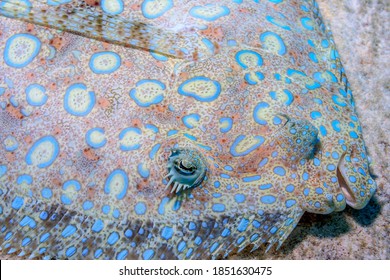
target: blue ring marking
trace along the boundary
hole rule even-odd
[[[156,95],[151,101],[147,102],[141,101],[137,95],[137,87],[144,85],[142,84],[151,83],[156,84],[159,88],[160,90],[164,91],[166,88],[165,84],[157,80],[151,79],[143,79],[145,80],[141,80],[136,83],[136,87],[132,89],[129,93],[130,97],[135,101],[138,106],[143,107],[148,107],[152,105],[157,104],[163,101],[164,97],[164,95],[162,94]]]
[[[123,199],[125,197],[128,187],[128,183],[129,181],[127,173],[121,169],[115,169],[115,170],[111,172],[109,176],[107,177],[104,188],[104,192],[107,194],[109,194],[111,190],[111,185],[110,187],[111,182],[115,176],[119,175],[123,181],[124,183],[123,189],[122,189],[120,193],[116,195],[116,198],[119,200]]]
[[[267,15],[266,18],[269,22],[277,26],[286,30],[292,31],[291,30],[291,28],[287,25],[285,25],[277,21],[276,19],[269,15]]]
[[[347,103],[343,102],[338,95],[333,95],[332,98],[333,102],[337,105],[343,107],[347,106]]]
[[[314,120],[318,119],[319,118],[322,116],[321,112],[317,111],[312,111],[310,114],[311,118]]]
[[[291,193],[295,190],[295,186],[291,184],[290,184],[286,186],[286,191],[290,193]]]
[[[276,166],[273,170],[274,173],[280,176],[285,176],[286,174],[286,172],[284,168],[280,166]]]
[[[128,250],[125,249],[123,250],[119,253],[118,254],[116,257],[116,260],[125,260],[128,254]]]
[[[351,131],[349,134],[351,138],[355,139],[359,138],[358,134],[354,131]]]
[[[256,57],[257,61],[256,66],[258,66],[258,67],[263,65],[263,60],[261,56],[261,55],[254,51],[250,50],[241,50],[236,53],[235,58],[238,64],[244,69],[248,69],[248,64],[247,66],[243,60],[242,61],[242,56],[246,54],[249,54]]]
[[[190,122],[196,122],[196,123],[200,121],[200,115],[195,113],[194,114],[190,114],[183,117],[182,116],[182,121],[185,126],[190,129],[194,128],[194,125]]]
[[[161,201],[161,203],[160,203],[158,208],[158,212],[160,215],[164,215],[165,213],[165,207],[167,203],[168,203],[170,199],[168,197],[164,197]]]
[[[91,56],[89,64],[90,69],[96,74],[110,74],[114,72],[120,67],[121,63],[121,58],[117,53],[109,51],[103,51],[105,52],[101,52],[95,53]],[[111,56],[114,60],[115,58],[116,61],[115,65],[112,66],[111,69],[99,69],[95,67],[95,60],[102,56]]]
[[[172,0],[167,0],[163,2],[167,5],[163,8],[163,9],[157,12],[153,13],[148,13],[148,6],[149,4],[153,5],[156,0],[144,0],[141,6],[141,10],[144,17],[150,19],[155,19],[161,16],[173,7],[174,4]]]
[[[77,228],[73,225],[69,225],[62,231],[61,236],[64,238],[66,238],[73,235],[77,230]]]
[[[124,8],[124,5],[122,0],[115,0],[115,1],[118,6],[116,11],[109,10],[108,3],[114,1],[112,0],[101,0],[101,1],[100,5],[103,11],[108,14],[113,15],[117,15],[123,12]]]
[[[34,106],[40,106],[44,105],[47,101],[48,97],[45,93],[46,93],[46,89],[42,86],[38,84],[30,84],[25,90],[26,95],[26,99],[29,105]],[[40,100],[34,100],[34,98],[31,91],[35,89],[41,92]]]
[[[221,118],[220,118],[219,122],[223,127],[220,128],[220,130],[222,133],[226,133],[231,130],[231,129],[233,125],[233,119],[229,117],[223,117]]]
[[[159,128],[156,126],[152,124],[147,124],[146,123],[145,128],[150,130],[154,133],[157,134],[159,132]]]
[[[165,226],[162,230],[160,235],[163,239],[168,240],[173,237],[174,231],[172,227]]]
[[[85,138],[88,145],[95,149],[103,147],[107,142],[107,139],[105,138],[103,139],[99,142],[98,143],[94,142],[93,141],[91,137],[94,132],[96,132],[104,135],[105,133],[104,129],[100,128],[93,128],[89,130],[88,131]]]
[[[209,102],[213,101],[218,98],[221,92],[221,86],[219,82],[208,78],[203,76],[197,76],[187,80],[180,85],[178,89],[178,92],[180,95],[192,97],[199,101],[204,102]],[[203,82],[212,83],[216,88],[216,89],[215,93],[208,97],[203,97],[197,94],[197,92],[188,92],[183,89],[186,86],[191,83],[197,82],[199,81]]]
[[[66,89],[66,91],[63,104],[64,108],[68,113],[73,115],[76,116],[80,116],[80,117],[88,115],[92,110],[94,106],[96,101],[94,92],[90,91],[86,92],[84,92],[84,95],[87,94],[90,102],[87,108],[82,111],[76,111],[69,106],[69,104],[71,96],[71,92],[75,89],[80,89],[84,91],[87,91],[87,86],[81,83],[77,83],[70,86]]]
[[[113,245],[118,241],[120,236],[119,236],[118,232],[112,232],[109,236],[107,240],[107,242],[109,245]]]
[[[267,204],[272,204],[276,201],[276,197],[272,195],[264,195],[266,196],[262,196],[260,199],[262,203]]]
[[[27,185],[31,185],[33,181],[33,179],[30,175],[26,174],[24,174],[19,176],[18,176],[17,180],[17,184],[20,185],[24,183],[29,184]]]
[[[239,135],[235,140],[233,144],[231,145],[230,149],[230,153],[235,157],[243,156],[247,155],[259,147],[263,144],[265,140],[264,139],[262,136],[257,136],[253,137],[257,140],[257,142],[246,150],[242,152],[238,152],[237,153],[236,148],[246,137],[246,135]]]
[[[245,202],[246,198],[247,197],[243,194],[236,194],[235,197],[234,196],[236,202],[240,204],[241,203]]]
[[[303,27],[310,31],[313,31],[314,29],[315,28],[308,23],[312,23],[312,19],[308,17],[304,17],[302,18],[301,19],[301,23]]]
[[[144,260],[148,260],[152,259],[155,253],[153,249],[148,249],[144,251],[142,255],[142,256]]]
[[[153,160],[155,157],[157,153],[161,146],[161,144],[157,144],[155,145],[154,145],[149,154],[149,158]]]
[[[242,181],[245,182],[251,182],[256,181],[261,179],[261,176],[259,175],[252,175],[254,176],[250,176],[242,178]]]
[[[242,218],[237,228],[238,231],[241,232],[245,231],[248,227],[250,222],[248,219]]]
[[[97,233],[99,233],[102,229],[103,231],[104,225],[104,224],[102,220],[98,219],[97,219],[93,225],[91,229],[93,231]]]
[[[41,44],[40,40],[36,37],[30,34],[20,33],[21,34],[16,34],[10,37],[7,41],[4,50],[4,61],[8,66],[16,68],[22,68],[26,66],[32,62],[33,60],[38,54],[41,48]],[[16,63],[12,61],[12,58],[10,58],[9,53],[11,45],[15,39],[22,37],[23,37],[33,41],[37,45],[28,59],[21,63]]]
[[[266,40],[268,36],[274,37],[279,43],[279,47],[278,54],[281,55],[285,55],[287,51],[286,47],[282,39],[279,35],[275,33],[270,31],[266,31],[260,35],[260,41],[264,43]]]
[[[269,183],[261,185],[259,187],[260,190],[265,190],[269,189],[273,187],[272,183]]]
[[[144,215],[146,213],[147,209],[146,204],[142,202],[138,202],[135,206],[134,209],[136,214],[139,215]]]
[[[248,84],[252,85],[256,85],[258,83],[257,80],[253,79],[252,80],[252,75],[255,75],[255,79],[256,78],[261,81],[264,80],[265,77],[263,73],[259,72],[255,71],[257,72],[253,72],[247,73],[245,74],[244,78]]]
[[[92,201],[88,200],[87,200],[83,203],[82,208],[83,206],[83,210],[87,211],[93,208],[94,207],[94,203]]]
[[[289,90],[285,89],[283,91],[287,97],[287,101],[284,103],[287,107],[288,106],[292,104],[294,100],[294,96],[293,95]]]
[[[136,127],[129,127],[122,130],[119,135],[119,139],[121,140],[125,137],[128,132],[134,132],[139,135],[142,135],[142,130]],[[137,143],[132,145],[126,146],[122,144],[120,144],[120,149],[123,151],[130,151],[139,149],[141,146],[141,144]]]
[[[196,18],[202,19],[209,22],[214,21],[224,16],[226,16],[230,14],[230,10],[228,7],[224,6],[218,6],[215,4],[207,4],[203,6],[195,6],[189,11],[190,15]],[[223,9],[219,12],[212,15],[207,15],[207,16],[203,14],[206,9],[207,12],[207,9],[214,8],[219,8]]]
[[[62,189],[65,191],[69,188],[72,187],[74,187],[77,192],[81,189],[81,185],[80,185],[79,181],[75,180],[67,180],[63,185]],[[71,198],[70,198],[65,194],[64,193],[61,197],[61,200],[64,204],[69,205],[73,202]]]
[[[340,121],[336,120],[334,120],[331,122],[332,128],[335,130],[333,131],[340,132],[341,130],[340,125]]]
[[[66,253],[66,257],[68,257],[68,258],[73,256],[77,251],[76,247],[72,246],[67,249],[65,255]]]
[[[47,199],[51,199],[51,198],[53,194],[51,189],[46,187],[42,189],[41,193],[42,197]]]
[[[46,142],[50,142],[53,146],[53,154],[51,158],[45,162],[40,163],[36,166],[39,168],[44,168],[48,167],[54,162],[57,157],[59,153],[60,149],[59,143],[57,141],[53,136],[49,135],[50,136],[45,136],[36,141],[30,149],[26,155],[25,160],[28,165],[32,165],[33,161],[32,156],[35,150],[42,144]]]
[[[225,206],[224,204],[216,203],[217,204],[213,204],[212,209],[212,211],[217,212],[224,212],[225,210]]]
[[[143,178],[148,178],[150,176],[150,172],[149,169],[147,169],[144,165],[144,163],[140,163],[139,165],[138,163],[137,170],[138,174]]]
[[[259,114],[260,111],[266,108],[270,107],[270,105],[266,102],[259,102],[256,106],[253,112],[253,117],[256,123],[260,124],[261,125],[267,125],[267,121],[266,120],[260,119]]]

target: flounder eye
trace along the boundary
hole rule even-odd
[[[171,193],[178,193],[187,189],[196,187],[200,185],[204,179],[206,174],[207,168],[205,161],[203,157],[198,151],[189,149],[174,149],[169,157],[167,165],[168,173],[164,178],[169,178],[166,188],[173,184],[172,188]]]

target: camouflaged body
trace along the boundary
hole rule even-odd
[[[282,245],[305,211],[324,214],[343,210],[347,204],[355,208],[364,208],[377,187],[369,174],[366,152],[351,92],[330,33],[322,23],[316,2],[303,0],[185,1],[153,0],[137,1],[46,1],[8,0],[0,3],[0,29],[0,248],[2,253],[15,254],[26,258],[123,259],[212,258],[228,256],[231,251],[251,246],[255,249],[264,243]],[[173,193],[167,187],[167,162],[172,151],[182,148],[195,151],[204,159],[207,172],[202,184],[179,193]],[[42,25],[78,33],[82,36],[12,19],[8,8],[19,3],[33,12],[23,20],[41,20]],[[86,11],[92,16],[90,22],[74,18]],[[57,16],[44,16],[40,8]]]

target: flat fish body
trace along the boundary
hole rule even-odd
[[[171,1],[167,0],[123,1],[43,1],[9,0],[0,2],[0,143],[0,252],[27,258],[85,259],[201,259],[227,257],[230,252],[251,246],[254,250],[264,243],[282,245],[305,211],[324,214],[343,210],[347,204],[358,209],[364,207],[375,192],[376,186],[370,175],[366,152],[352,94],[331,35],[323,24],[315,1],[296,0],[230,1]]]

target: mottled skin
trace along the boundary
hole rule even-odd
[[[12,14],[11,4],[0,1],[0,13],[38,24],[79,33],[84,37],[4,17],[0,18],[1,87],[0,96],[0,168],[1,220],[0,241],[2,252],[29,258],[122,259],[215,258],[250,245],[255,249],[263,243],[282,245],[305,211],[324,214],[343,210],[347,204],[358,209],[365,206],[377,188],[370,176],[361,130],[354,108],[353,99],[331,36],[323,25],[315,1],[217,1],[209,6],[210,1],[184,1],[170,5],[171,1],[139,1],[138,5],[125,1],[124,10],[106,18],[113,24],[110,30],[105,30],[103,1],[73,1],[72,5],[44,7],[41,1],[36,1],[30,11]],[[178,148],[194,152],[195,161],[201,159],[207,167],[206,176],[201,184],[176,193],[169,184],[167,163]],[[89,12],[95,19],[73,28],[74,17]]]

